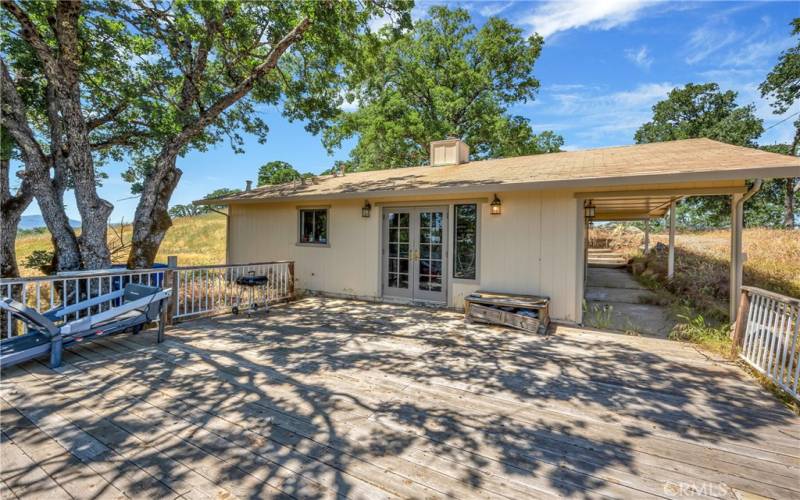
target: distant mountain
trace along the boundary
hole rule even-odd
[[[22,216],[19,224],[18,229],[23,230],[36,229],[34,228],[47,227],[42,216],[38,214],[36,215],[28,215]],[[72,227],[77,228],[81,225],[80,221],[70,219],[69,222]]]

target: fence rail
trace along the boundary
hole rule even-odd
[[[233,307],[248,308],[252,303],[267,304],[288,300],[293,294],[293,262],[268,262],[226,266],[191,267],[175,269],[172,282],[175,293],[170,315],[174,320],[216,313]],[[237,285],[237,278],[248,276],[251,272],[254,276],[267,276],[267,285],[249,289]]]
[[[734,335],[734,346],[738,349],[739,357],[760,373],[767,377],[797,400],[800,401],[800,317],[800,300],[753,287],[743,287]]]
[[[263,304],[274,303],[291,299],[294,294],[294,263],[290,261],[226,265],[170,267],[136,270],[123,269],[94,272],[79,272],[53,276],[25,278],[0,279],[0,296],[13,298],[43,313],[49,310],[68,306],[121,289],[128,283],[137,283],[174,289],[165,319],[170,322],[223,312],[236,305],[244,309],[252,304],[250,290],[241,288],[236,282],[238,278],[250,274],[267,276],[267,285],[253,289],[252,301]],[[10,316],[3,314],[0,318],[0,339],[26,333],[26,325]],[[119,299],[114,299],[97,305],[90,310],[69,315],[65,320],[72,320],[88,314],[104,311],[119,305]]]

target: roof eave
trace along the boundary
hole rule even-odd
[[[576,189],[662,183],[679,182],[740,180],[759,178],[777,178],[800,177],[800,166],[787,166],[751,167],[743,169],[720,171],[665,173],[643,175],[559,180],[508,184],[502,183],[471,184],[458,186],[436,187],[437,186],[414,189],[358,191],[350,191],[341,193],[301,194],[263,198],[236,198],[206,199],[194,201],[195,205],[223,205],[261,203],[275,203],[305,200],[330,200],[388,196],[399,197],[408,197],[429,194],[455,194],[485,192],[499,192],[541,190]]]

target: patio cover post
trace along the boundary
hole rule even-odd
[[[644,224],[644,239],[643,243],[644,247],[644,252],[646,255],[649,251],[650,239],[650,217],[646,217]]]
[[[736,319],[738,310],[741,291],[743,262],[742,245],[743,215],[743,207],[740,201],[744,196],[741,194],[733,194],[731,197],[731,262],[730,275],[729,298],[729,310],[730,318],[732,322]]]
[[[674,275],[675,259],[675,245],[676,205],[676,201],[672,200],[670,204],[669,217],[669,237],[668,260],[668,279],[672,279]]]

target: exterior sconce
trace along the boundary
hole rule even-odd
[[[366,200],[365,199],[365,203],[361,210],[362,217],[366,218],[370,218],[371,207],[370,203]]]
[[[588,200],[588,201],[584,203],[584,215],[586,219],[590,220],[594,218],[596,213],[596,207],[592,204],[591,200]]]
[[[495,193],[493,201],[490,204],[490,208],[492,216],[493,215],[500,215],[502,212],[502,204],[500,200]]]

